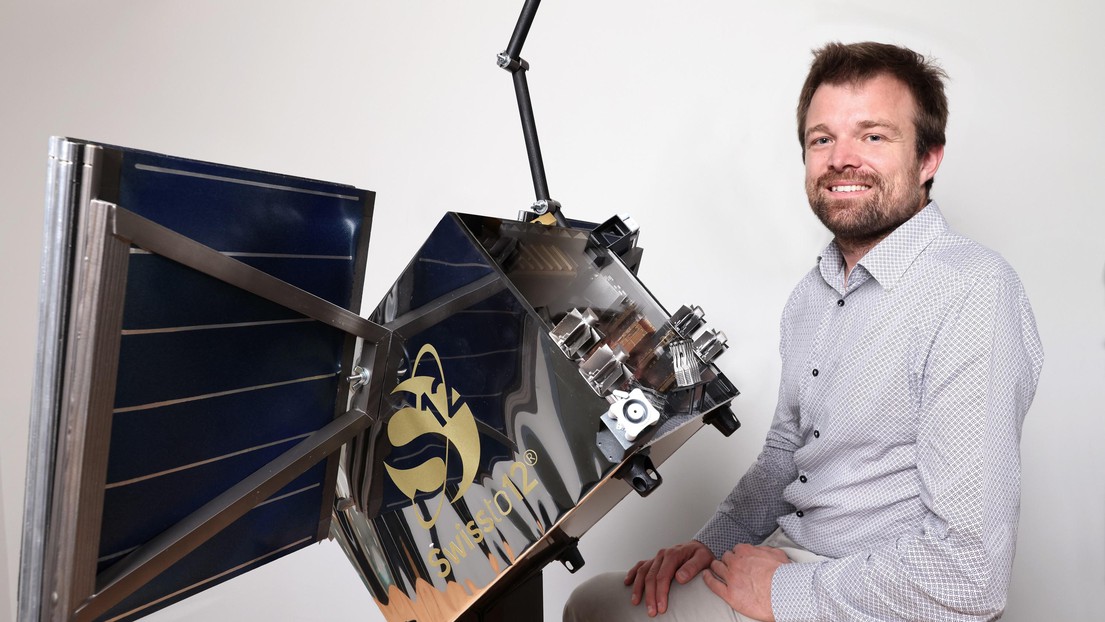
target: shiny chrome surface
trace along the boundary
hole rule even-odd
[[[30,622],[38,619],[43,581],[45,525],[50,489],[50,468],[57,422],[51,415],[58,407],[61,371],[64,359],[63,338],[68,309],[67,285],[69,272],[69,241],[71,230],[68,215],[76,198],[75,185],[80,153],[77,145],[63,138],[55,137],[50,139],[44,226],[45,237],[41,265],[37,356],[30,421],[24,515],[24,529],[21,550],[18,600],[21,604],[18,614],[21,622]]]
[[[686,339],[672,327],[669,315],[610,250],[595,245],[584,231],[451,214],[446,216],[374,312],[371,320],[395,331],[382,372],[372,371],[383,383],[380,419],[342,458],[349,500],[336,507],[332,531],[388,620],[457,620],[478,609],[500,590],[529,576],[585,531],[631,489],[614,476],[623,460],[646,451],[657,465],[702,425],[702,415],[729,403],[738,393],[714,366],[703,363],[684,388],[677,385],[670,342]],[[646,396],[660,420],[617,437],[601,420],[613,399],[599,396],[588,380],[622,395]],[[593,325],[599,340],[578,339],[578,327]],[[580,343],[578,355],[570,359],[563,345]],[[601,373],[616,362],[619,375]],[[640,420],[647,408],[621,421]]]

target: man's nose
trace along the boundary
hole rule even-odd
[[[832,149],[830,153],[828,164],[831,169],[839,171],[849,168],[858,168],[861,164],[858,151],[854,145],[847,141],[838,141],[832,145]]]

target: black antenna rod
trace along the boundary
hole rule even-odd
[[[526,74],[529,64],[519,56],[541,1],[539,0],[526,0],[517,23],[506,50],[498,55],[498,65],[512,74],[536,197],[532,209],[539,214],[551,212],[559,226],[567,227],[567,223],[561,213],[560,203],[550,198],[533,112]]]

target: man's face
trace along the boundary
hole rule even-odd
[[[814,93],[807,116],[805,134],[806,189],[811,207],[823,224],[841,240],[863,243],[879,240],[907,220],[923,207],[926,197],[923,184],[935,174],[943,154],[943,147],[935,147],[919,159],[915,149],[915,126],[916,104],[906,86],[894,77],[880,75],[857,84],[822,84]]]

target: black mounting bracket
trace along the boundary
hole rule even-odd
[[[662,484],[663,479],[656,470],[651,460],[646,454],[636,453],[626,460],[614,476],[626,482],[642,497],[646,497]]]
[[[722,433],[726,437],[731,436],[741,425],[735,415],[729,407],[726,406],[715,409],[703,417],[703,423],[712,425]]]
[[[578,549],[578,538],[572,538],[559,553],[556,558],[570,573],[574,573],[584,566],[585,561]]]

